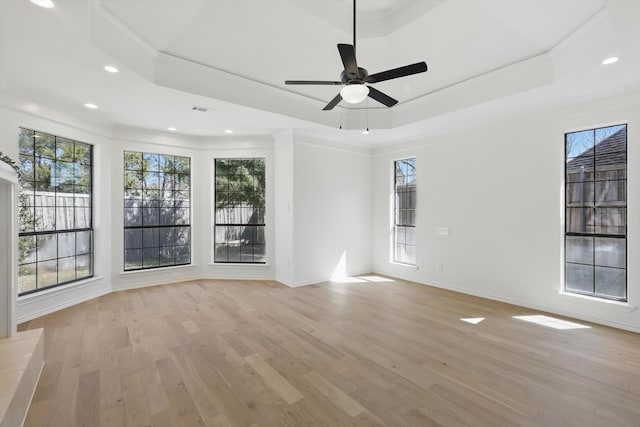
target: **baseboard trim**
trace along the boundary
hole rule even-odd
[[[587,316],[574,312],[566,310],[559,310],[555,308],[531,303],[510,298],[472,290],[434,281],[427,282],[423,282],[403,277],[397,277],[400,279],[426,286],[429,286],[452,291],[514,305],[567,317],[580,320],[637,333],[640,333],[640,327],[625,323],[615,322],[597,317],[591,316]],[[384,273],[375,273],[379,275]]]

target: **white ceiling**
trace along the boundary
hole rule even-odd
[[[339,91],[339,87],[284,86],[284,79],[338,80],[342,66],[335,44],[352,42],[352,2],[343,0],[56,0],[54,9],[42,9],[25,0],[2,0],[0,7],[0,101],[16,108],[43,114],[59,112],[106,123],[162,130],[174,125],[182,133],[194,135],[221,135],[228,127],[243,135],[272,133],[287,127],[338,140],[347,134],[349,139],[379,142],[416,132],[443,116],[457,114],[492,102],[508,111],[542,102],[560,102],[564,99],[623,88],[640,80],[640,60],[633,41],[640,37],[634,17],[640,16],[640,2],[633,0],[359,0],[357,52],[358,64],[372,73],[424,60],[429,65],[429,72],[375,85],[401,102],[390,110],[373,101],[328,112],[320,110]],[[369,110],[369,127],[380,130],[366,137],[336,129],[340,123],[349,130],[366,127],[365,107]],[[606,71],[601,59],[616,54],[622,60]],[[195,104],[214,108],[212,113],[195,113],[190,108]],[[101,68],[109,62],[122,70],[116,75],[108,74]],[[86,111],[82,105],[92,101],[101,107],[96,111]]]

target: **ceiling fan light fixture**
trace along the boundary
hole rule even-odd
[[[369,93],[369,87],[363,84],[351,84],[342,88],[340,92],[341,96],[346,102],[356,104],[361,102],[365,100]]]
[[[30,0],[30,1],[38,6],[45,8],[53,8],[54,6],[54,4],[52,0]]]

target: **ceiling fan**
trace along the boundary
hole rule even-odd
[[[285,85],[345,85],[337,95],[322,110],[331,110],[342,100],[351,103],[360,103],[368,96],[390,108],[399,102],[397,100],[369,85],[376,83],[420,73],[427,71],[427,65],[424,61],[369,75],[366,69],[358,67],[356,59],[356,0],[353,0],[353,45],[347,44],[337,44],[338,50],[345,68],[340,75],[340,81],[318,81],[296,80],[286,80]]]

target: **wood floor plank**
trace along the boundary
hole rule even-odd
[[[292,404],[304,398],[301,392],[294,387],[279,373],[274,369],[258,354],[253,354],[245,357],[245,359],[263,378],[265,382],[285,400],[288,404]]]
[[[311,371],[304,375],[304,377],[309,382],[328,398],[338,407],[354,418],[367,410],[347,394],[329,382],[316,372],[315,371]]]
[[[234,427],[291,426],[523,426],[640,427],[640,335],[574,320],[588,329],[557,330],[519,320],[513,316],[539,314],[562,318],[533,310],[394,279],[374,282],[326,283],[292,289],[273,282],[242,280],[201,280],[113,293],[19,325],[20,330],[44,327],[45,365],[24,426],[230,426]],[[460,319],[483,316],[484,322],[469,325]]]

